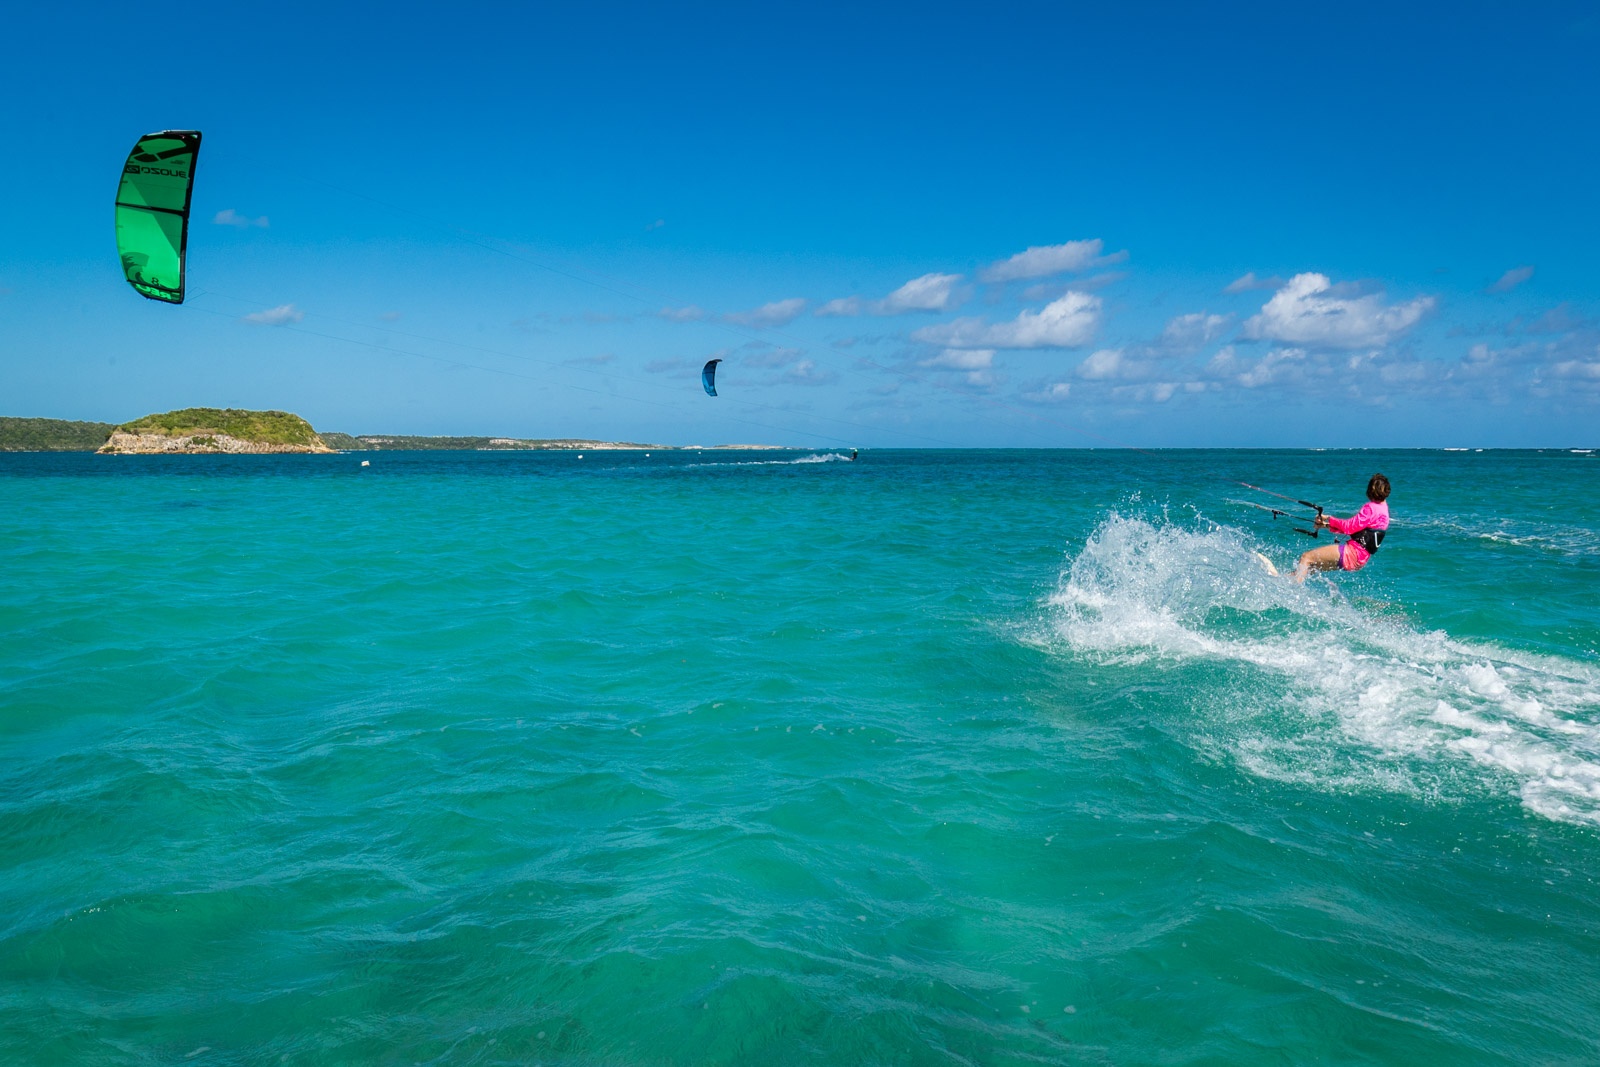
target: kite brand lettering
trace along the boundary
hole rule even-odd
[[[171,170],[157,167],[141,166],[129,164],[126,173],[155,175],[179,178],[188,178],[187,172],[180,170]]]

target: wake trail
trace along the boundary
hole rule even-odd
[[[1526,809],[1551,819],[1600,826],[1600,669],[1576,658],[1520,652],[1485,641],[1467,641],[1349,601],[1322,581],[1302,586],[1268,575],[1253,556],[1262,546],[1242,532],[1225,527],[1192,529],[1113,514],[1103,521],[1058,578],[1041,641],[1048,647],[1102,666],[1170,670],[1213,741],[1250,773],[1332,789],[1377,788],[1426,793],[1513,789]]]
[[[681,469],[779,466],[807,465],[836,462],[851,462],[850,457],[842,454],[829,452],[808,455],[790,459],[707,462],[684,464]]]

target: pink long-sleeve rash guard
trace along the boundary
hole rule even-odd
[[[1327,517],[1328,528],[1337,534],[1350,535],[1365,529],[1386,530],[1389,524],[1389,515],[1387,503],[1369,501],[1350,519]],[[1370,559],[1370,553],[1357,542],[1351,541],[1340,544],[1340,565],[1342,570],[1351,571],[1360,569]]]
[[[1328,528],[1338,534],[1349,535],[1364,529],[1386,530],[1389,524],[1389,513],[1387,503],[1368,501],[1351,519],[1340,519],[1336,517],[1327,517]]]

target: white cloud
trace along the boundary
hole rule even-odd
[[[1089,343],[1097,329],[1102,301],[1098,297],[1075,291],[1070,291],[1038,311],[1022,311],[1014,321],[990,324],[976,317],[958,319],[952,322],[923,328],[912,333],[912,340],[953,348],[981,348],[1016,349],[1077,347]]]
[[[957,288],[963,276],[958,274],[929,273],[909,281],[880,300],[870,301],[854,296],[831,300],[820,306],[815,314],[820,317],[868,314],[885,316],[917,311],[947,311],[960,305],[964,298]]]
[[[1381,294],[1340,296],[1326,275],[1308,272],[1296,275],[1273,295],[1260,312],[1244,323],[1244,337],[1319,347],[1351,348],[1383,345],[1413,326],[1436,304],[1433,297],[1423,296],[1403,304],[1384,306]]]
[[[992,367],[995,354],[995,349],[946,349],[938,355],[921,362],[921,366],[931,368],[969,371],[985,369]]]
[[[803,358],[784,373],[783,380],[791,384],[811,386],[820,386],[829,384],[836,380],[837,376],[833,371],[823,368],[818,368],[812,360]]]
[[[1553,376],[1563,378],[1595,379],[1600,380],[1600,361],[1583,361],[1571,360],[1557,363],[1551,366],[1550,371]]]
[[[1161,336],[1160,343],[1173,348],[1198,348],[1214,340],[1222,334],[1231,320],[1231,316],[1209,314],[1203,311],[1175,317],[1168,323]]]
[[[1037,390],[1022,393],[1021,398],[1028,401],[1043,403],[1060,403],[1066,401],[1070,396],[1072,385],[1066,382],[1047,383]]]
[[[665,223],[664,219],[658,218],[651,223],[646,225],[644,228],[646,232],[652,231],[664,227]]]
[[[1274,276],[1259,279],[1252,271],[1232,281],[1223,291],[1230,294],[1255,290],[1276,289],[1281,288],[1284,284],[1284,279]]]
[[[1252,389],[1281,382],[1288,377],[1301,378],[1299,372],[1307,357],[1305,350],[1296,348],[1270,350],[1265,356],[1236,376],[1237,383],[1246,388]]]
[[[255,324],[276,326],[303,321],[304,313],[296,308],[294,304],[290,303],[243,316],[243,321]]]
[[[1494,293],[1509,292],[1532,278],[1535,272],[1535,267],[1529,265],[1507,270],[1500,279],[1490,286],[1488,291]]]
[[[701,321],[709,317],[708,312],[694,304],[680,308],[664,307],[657,313],[659,317],[674,322],[686,322]]]
[[[1123,386],[1112,390],[1113,397],[1120,401],[1142,403],[1153,402],[1158,404],[1167,402],[1180,388],[1187,392],[1196,392],[1204,390],[1202,385],[1200,389],[1191,388],[1199,383],[1184,383],[1164,381],[1132,386]]]
[[[958,274],[928,273],[904,284],[878,303],[875,313],[884,315],[897,314],[910,311],[944,311],[960,304],[956,299],[956,287],[963,277]]]
[[[238,214],[234,209],[230,208],[217,212],[213,219],[214,224],[227,225],[242,229],[249,228],[268,228],[270,224],[268,217],[264,216],[253,218]]]
[[[724,316],[727,321],[742,325],[756,327],[779,327],[788,324],[801,314],[807,303],[806,299],[797,297],[771,302],[746,312],[731,313]]]
[[[1125,251],[1102,257],[1103,241],[1098,239],[1071,241],[1059,245],[1031,247],[1006,259],[992,264],[981,273],[981,280],[988,282],[1003,282],[1044,277],[1057,274],[1082,271],[1092,267],[1121,261],[1128,256]]]
[[[1089,380],[1103,380],[1119,377],[1123,371],[1123,352],[1119,349],[1098,350],[1084,359],[1078,366],[1076,372],[1079,377]]]

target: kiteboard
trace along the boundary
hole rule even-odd
[[[1253,552],[1254,557],[1261,564],[1265,571],[1270,576],[1279,576],[1279,572],[1271,561],[1263,554],[1259,552]]]

